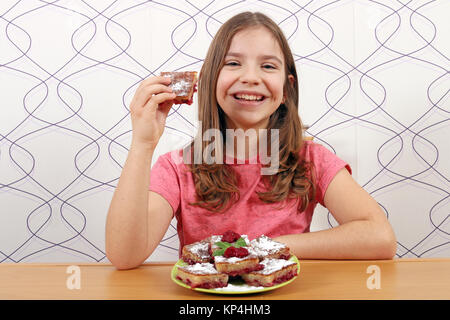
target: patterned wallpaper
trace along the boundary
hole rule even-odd
[[[129,148],[131,129],[128,106],[139,82],[151,75],[168,70],[199,70],[211,39],[221,24],[236,13],[248,10],[265,12],[276,21],[286,34],[296,59],[300,81],[300,116],[309,127],[308,134],[351,164],[356,180],[379,202],[393,226],[398,239],[397,257],[450,257],[450,165],[449,32],[450,1],[395,0],[361,1],[301,0],[292,1],[186,0],[153,1],[125,0],[40,0],[1,0],[0,5],[0,262],[106,262],[104,244],[106,212]],[[192,106],[175,106],[168,115],[165,132],[157,148],[153,163],[158,155],[185,145],[193,136],[197,127],[196,99]],[[175,220],[150,260],[177,260],[178,242]],[[311,230],[327,229],[337,224],[325,208],[317,207]]]

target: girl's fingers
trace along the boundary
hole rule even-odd
[[[153,111],[154,109],[155,111],[159,104],[168,101],[175,99],[176,95],[175,93],[160,93],[151,97],[147,104],[146,103],[145,108],[148,107]]]
[[[155,85],[151,85],[143,87],[139,90],[136,93],[134,99],[134,104],[138,107],[144,107],[144,106],[152,96],[158,95],[161,93],[170,93],[173,91],[169,87],[162,84],[153,84]]]
[[[139,107],[143,107],[152,96],[164,92],[172,92],[171,88],[167,86],[171,83],[171,79],[166,77],[152,77],[143,81],[142,81],[137,90],[132,100],[131,106]]]

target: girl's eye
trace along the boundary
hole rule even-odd
[[[240,64],[238,62],[234,61],[229,61],[231,62],[226,62],[225,65],[228,66],[237,66]]]
[[[275,66],[269,64],[265,64],[264,66],[263,64],[263,68],[268,69],[276,69]]]

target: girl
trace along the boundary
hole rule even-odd
[[[133,132],[131,147],[109,209],[106,226],[106,255],[119,270],[137,267],[149,257],[163,237],[173,217],[177,218],[177,229],[181,248],[185,245],[228,230],[248,235],[250,239],[264,234],[288,245],[293,253],[301,259],[391,259],[396,251],[396,240],[392,229],[383,212],[374,199],[352,179],[350,166],[323,147],[303,138],[302,125],[298,115],[298,80],[294,60],[286,39],[278,26],[266,16],[260,13],[245,12],[231,18],[219,30],[213,39],[201,70],[198,84],[199,132],[215,129],[222,134],[223,140],[215,136],[214,163],[192,161],[199,151],[194,149],[195,143],[200,141],[202,153],[209,143],[199,134],[185,150],[177,150],[161,155],[150,171],[154,151],[163,132],[167,115],[172,105],[175,94],[171,93],[169,78],[152,77],[141,82],[130,105]],[[278,142],[279,150],[270,149],[270,159],[278,158],[275,173],[263,175],[261,169],[266,166],[259,154],[254,157],[249,143],[241,150],[235,146],[234,151],[242,151],[241,157],[235,158],[232,146],[235,137],[226,134],[232,130],[253,131],[258,134],[246,137],[261,146]],[[328,230],[309,232],[313,211],[318,202],[329,210],[340,226]],[[265,139],[261,133],[265,131],[269,133]]]

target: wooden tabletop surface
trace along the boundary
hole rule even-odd
[[[300,260],[301,270],[299,276],[291,283],[275,290],[255,294],[239,295],[225,295],[202,293],[181,287],[172,281],[170,275],[174,262],[161,263],[157,262],[145,264],[136,269],[120,271],[110,264],[101,263],[85,264],[62,264],[6,263],[0,264],[0,299],[111,299],[120,300],[124,299],[169,300],[250,299],[254,300],[337,299],[450,299],[450,258],[442,259],[402,259],[371,261],[358,261]],[[78,283],[80,288],[75,288]]]

